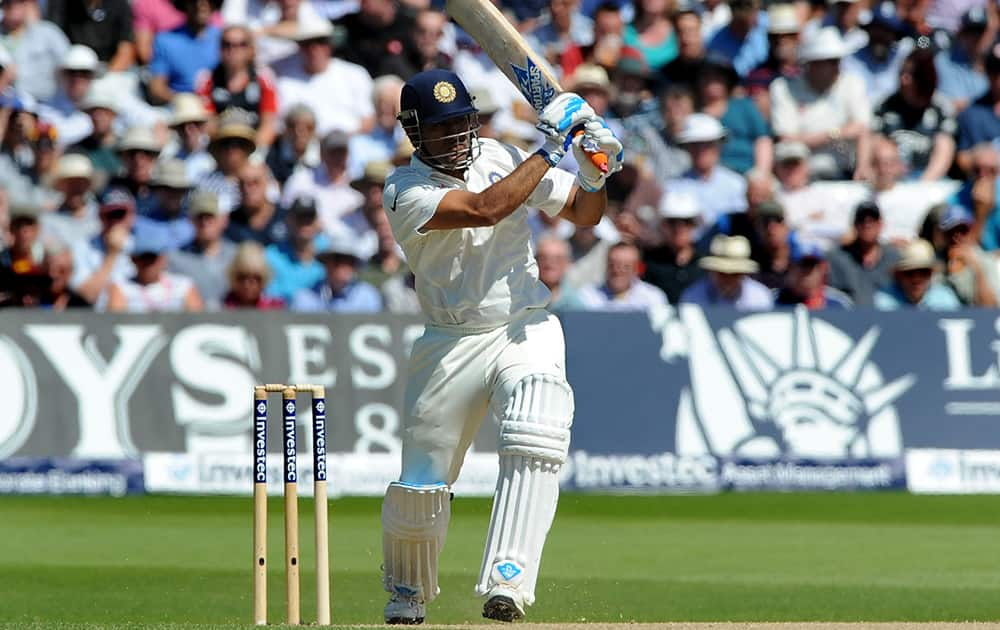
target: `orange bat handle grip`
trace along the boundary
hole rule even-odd
[[[609,168],[607,156],[601,152],[591,152],[585,150],[589,157],[592,164],[604,173],[607,173]],[[578,137],[585,132],[581,129],[574,134],[574,137]]]

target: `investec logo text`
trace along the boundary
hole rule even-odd
[[[314,452],[314,465],[316,478],[320,481],[325,481],[327,477],[326,450],[326,418],[322,408],[318,404],[314,408],[313,418]]]
[[[267,421],[266,404],[262,413],[258,408],[258,414],[255,418],[254,439],[255,447],[255,469],[254,471],[255,483],[266,483],[267,479],[267,464],[266,460],[267,454]]]

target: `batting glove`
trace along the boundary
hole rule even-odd
[[[584,133],[572,139],[572,150],[578,166],[577,181],[581,188],[588,192],[595,192],[603,188],[608,177],[622,169],[622,163],[624,156],[623,146],[621,142],[614,134],[601,117],[597,117],[584,123]],[[608,159],[608,169],[606,173],[592,163],[589,153],[602,152]]]
[[[570,92],[564,92],[551,101],[539,114],[539,121],[536,126],[546,137],[545,142],[538,152],[552,167],[556,166],[570,146],[570,133],[586,121],[597,116],[592,108],[577,94]]]

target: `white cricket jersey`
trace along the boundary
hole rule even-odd
[[[509,322],[515,314],[529,308],[544,308],[549,299],[549,290],[539,281],[527,220],[529,205],[555,217],[565,206],[575,180],[574,175],[552,168],[522,206],[494,226],[485,227],[422,231],[423,226],[432,218],[442,198],[451,190],[481,192],[513,171],[529,154],[491,139],[480,139],[481,153],[468,170],[465,181],[438,172],[414,156],[410,165],[398,168],[386,179],[384,203],[394,235],[405,253],[416,280],[415,288],[423,311],[433,325],[480,329],[494,328]]]

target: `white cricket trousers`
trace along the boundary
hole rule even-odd
[[[528,309],[505,326],[481,333],[429,326],[414,343],[409,362],[409,372],[404,405],[405,414],[402,438],[402,467],[400,481],[413,484],[454,483],[458,476],[466,454],[484,419],[494,409],[502,409],[514,386],[522,378],[531,374],[553,374],[565,380],[565,343],[561,325],[557,318],[544,309]]]

